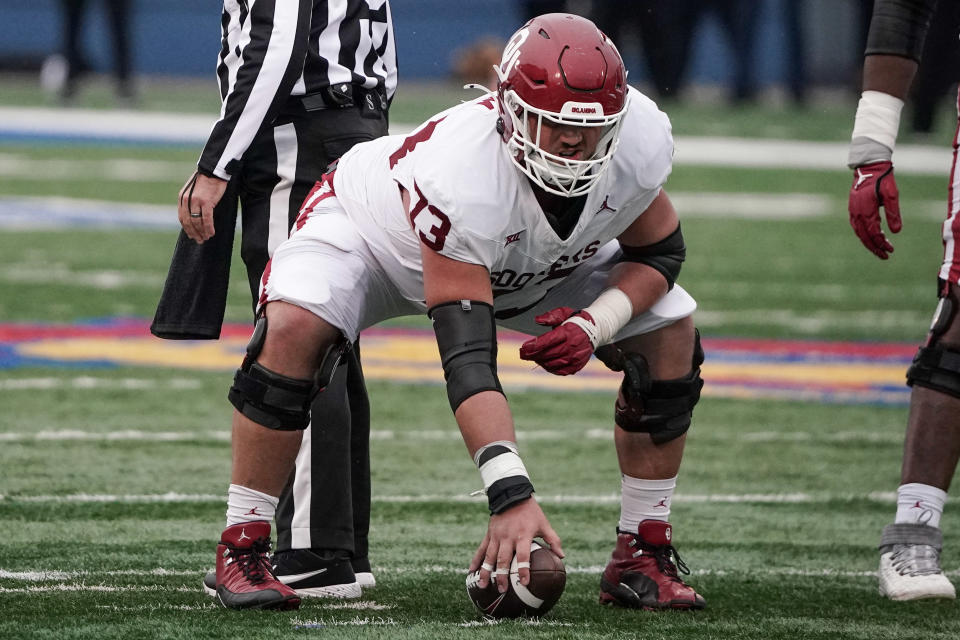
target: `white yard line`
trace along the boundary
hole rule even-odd
[[[108,431],[98,431],[79,429],[43,429],[35,432],[0,431],[0,442],[134,441],[147,442],[229,442],[230,430],[172,431],[114,430]],[[714,442],[770,443],[817,442],[829,443],[852,442],[901,444],[903,435],[899,432],[884,433],[873,430],[855,431],[851,430],[823,432],[801,431],[771,431],[752,431],[691,433],[690,439]],[[519,441],[556,442],[568,441],[572,438],[583,438],[597,440],[612,440],[613,428],[587,428],[566,430],[544,429],[517,430]],[[370,436],[371,440],[438,441],[460,442],[461,436],[454,426],[448,429],[403,430],[372,430]]]
[[[744,494],[676,494],[672,500],[677,503],[710,504],[820,504],[835,501],[864,501],[888,504],[896,501],[896,492],[842,493],[797,493]],[[16,495],[0,495],[0,501],[10,504],[38,504],[90,503],[113,504],[225,502],[225,496],[210,494],[183,494],[171,492],[163,494],[85,494],[20,496]],[[418,494],[414,495],[376,495],[372,497],[372,502],[397,504],[418,503],[433,503],[452,504],[484,501],[486,497],[467,494]],[[621,497],[617,493],[586,495],[564,494],[551,495],[538,493],[538,502],[550,504],[618,504]]]
[[[824,142],[775,139],[752,139],[729,137],[689,137],[679,136],[676,140],[676,151],[675,164],[683,165],[722,166],[726,167],[835,170],[846,172],[848,146],[847,142]],[[903,175],[909,174],[947,176],[951,165],[952,151],[947,145],[915,145],[906,144],[896,146],[895,161],[897,173]]]
[[[44,589],[81,590],[85,586],[89,586],[90,590],[105,591],[137,590],[146,591],[169,590],[161,585],[140,585],[118,586],[101,584],[97,585],[84,585],[87,580],[103,580],[130,577],[172,576],[200,579],[207,568],[202,568],[171,571],[159,569],[152,570],[98,571],[12,571],[0,569],[0,580],[8,580],[12,582],[35,583],[51,582],[58,584],[20,587],[23,591]],[[844,570],[833,568],[801,568],[789,567],[739,568],[704,568],[693,570],[691,575],[706,576],[785,576],[808,577],[847,577],[851,578],[874,577],[878,574],[872,570]],[[466,575],[466,567],[453,564],[385,567],[377,566],[372,569],[376,575],[441,574]],[[380,605],[373,601],[357,601],[346,603],[330,603],[330,608],[342,610],[385,610],[394,608],[390,605]],[[568,565],[566,569],[567,574],[584,575],[598,574],[604,570],[604,565]],[[199,582],[195,588],[188,582],[182,586],[169,588],[178,591],[200,591]],[[944,571],[946,575],[955,576],[960,575],[960,567]]]
[[[0,107],[0,136],[34,138],[70,138],[133,143],[159,143],[200,145],[205,141],[216,118],[216,114],[179,114],[138,111],[106,111],[75,109]],[[678,136],[676,143],[676,163],[707,166],[846,170],[847,143],[843,142],[825,142],[717,137]],[[908,173],[947,176],[952,152],[945,146],[914,145],[904,144],[897,147],[896,156],[897,172],[904,175]],[[413,129],[413,124],[395,123],[391,128],[391,133],[407,133]]]
[[[39,378],[12,378],[0,380],[0,391],[22,391],[70,389],[119,389],[130,390],[169,389],[183,390],[200,388],[202,384],[200,380],[187,378],[157,379],[129,378],[112,378],[89,376],[80,376],[68,379],[47,377]],[[6,434],[0,433],[0,440]]]
[[[0,442],[28,442],[109,441],[166,442],[230,442],[230,431],[176,432],[147,432],[136,430],[110,431],[102,433],[78,430],[49,430],[30,434],[11,432],[0,433]]]
[[[31,107],[0,107],[0,135],[47,138],[75,138],[104,141],[146,143],[187,144],[203,144],[216,120],[216,114],[181,114],[139,111],[41,108]]]

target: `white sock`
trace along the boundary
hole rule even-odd
[[[668,479],[648,480],[636,478],[622,474],[621,481],[621,514],[618,527],[622,531],[636,533],[640,522],[646,519],[668,521],[672,496],[676,486],[677,476]]]
[[[929,485],[917,483],[909,483],[899,486],[895,523],[923,524],[938,528],[947,497],[947,493],[940,489]]]
[[[279,500],[279,498],[239,485],[231,484],[228,490],[228,505],[226,515],[227,527],[244,522],[261,521],[265,520],[269,522],[273,520]]]

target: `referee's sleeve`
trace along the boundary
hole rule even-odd
[[[312,6],[311,0],[248,0],[249,37],[239,52],[240,63],[236,73],[236,78],[224,97],[219,120],[215,123],[198,163],[198,168],[203,172],[228,180],[263,123],[271,122],[288,99],[293,86],[302,73],[308,45]]]

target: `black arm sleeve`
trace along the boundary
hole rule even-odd
[[[909,58],[919,62],[922,54],[925,39],[937,0],[876,0],[868,34],[865,55],[893,55]]]
[[[655,269],[664,276],[668,284],[668,290],[672,289],[679,274],[682,263],[685,259],[686,247],[679,224],[675,231],[659,242],[641,247],[633,247],[621,244],[622,255],[621,261],[643,263]]]
[[[497,346],[494,314],[492,306],[483,302],[463,300],[439,304],[429,309],[428,315],[432,319],[447,385],[448,400],[454,412],[465,399],[482,391],[492,390],[503,393],[497,374],[496,365]]]

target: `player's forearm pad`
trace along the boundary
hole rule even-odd
[[[685,243],[679,224],[675,231],[660,241],[640,247],[622,246],[622,261],[638,262],[651,266],[663,275],[668,284],[668,290],[672,289],[679,274],[686,252]]]
[[[925,39],[936,4],[936,0],[876,0],[868,34],[865,55],[894,55],[909,58],[919,62],[922,54]]]
[[[436,305],[428,310],[428,315],[432,320],[445,377],[448,400],[454,412],[466,399],[480,392],[491,390],[503,393],[497,374],[496,365],[497,346],[494,314],[492,305],[478,301],[462,300]]]

